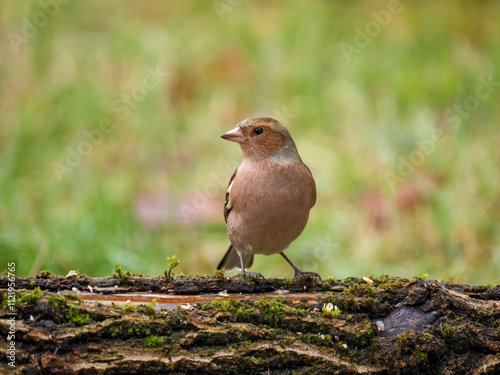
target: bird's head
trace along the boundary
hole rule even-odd
[[[293,140],[287,129],[278,121],[272,118],[262,117],[245,119],[237,125],[234,129],[220,136],[227,140],[239,143],[241,147],[244,157],[254,161],[264,160],[276,163],[286,163],[293,164],[301,161]]]

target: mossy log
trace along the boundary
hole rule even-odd
[[[500,285],[494,287],[461,285],[416,278],[412,280],[383,277],[377,278],[316,281],[306,277],[299,281],[234,277],[142,277],[123,274],[109,278],[68,277],[61,278],[45,274],[41,277],[15,279],[16,301],[8,298],[8,279],[0,277],[0,291],[4,296],[0,319],[0,372],[15,374],[262,374],[500,374]],[[15,312],[15,336],[11,338],[11,319]],[[13,341],[15,345],[15,359],[8,355]]]

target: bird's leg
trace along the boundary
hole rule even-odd
[[[242,277],[246,277],[247,276],[255,278],[259,278],[264,279],[264,276],[258,273],[250,272],[245,271],[243,259],[243,254],[239,252],[237,252],[240,259],[241,269],[241,273]]]
[[[313,272],[306,272],[302,271],[282,252],[279,254],[282,255],[285,259],[290,265],[294,270],[295,275],[294,276],[295,279],[299,279],[303,276],[309,275],[315,278],[317,277],[320,281],[321,279],[321,278],[317,273]]]

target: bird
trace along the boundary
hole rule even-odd
[[[224,216],[231,245],[218,265],[217,269],[226,269],[241,268],[241,275],[257,278],[264,278],[261,274],[245,271],[252,266],[254,255],[259,254],[267,255],[280,254],[294,270],[294,277],[298,279],[306,275],[321,279],[317,272],[303,272],[282,252],[303,232],[308,220],[310,209],[316,204],[317,196],[315,181],[309,168],[302,162],[294,142],[287,128],[274,118],[264,117],[256,117],[243,120],[233,129],[223,134],[220,138],[238,143],[242,149],[243,160],[230,179],[226,193],[224,208]]]

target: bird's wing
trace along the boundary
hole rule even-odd
[[[313,181],[314,187],[314,196],[312,202],[311,209],[316,204],[317,198],[317,194],[315,182],[312,173],[307,165],[303,164],[306,168],[310,174]]]
[[[232,208],[232,203],[230,197],[230,193],[235,176],[236,176],[237,170],[235,170],[229,182],[227,191],[226,192],[224,208],[224,215],[225,221],[227,224],[227,219],[230,212]]]

